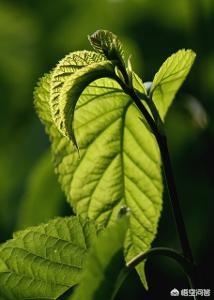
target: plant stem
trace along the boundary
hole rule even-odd
[[[167,139],[165,135],[157,135],[156,138],[160,149],[163,165],[164,172],[169,194],[174,215],[175,219],[176,226],[182,249],[183,253],[183,254],[189,261],[193,263],[193,257],[189,242],[185,225],[177,193],[176,188],[174,177],[172,169],[170,157],[167,143]]]
[[[198,283],[196,268],[196,266],[188,259],[182,254],[179,253],[173,249],[168,248],[164,247],[156,247],[158,248],[153,248],[149,250],[146,252],[141,253],[130,261],[126,266],[127,270],[127,274],[129,269],[135,268],[138,264],[147,259],[154,256],[160,255],[168,257],[174,259],[182,268],[182,269],[186,276],[189,282],[190,287],[194,289],[196,288],[196,283]],[[194,300],[197,300],[197,296],[194,296]]]
[[[178,262],[181,267],[182,265],[183,270],[187,276],[190,276],[192,273],[194,268],[191,262],[183,255],[179,253],[173,249],[164,247],[159,247],[155,248],[152,248],[146,252],[141,253],[133,259],[128,263],[127,262],[127,267],[132,268],[136,267],[139,263],[153,256],[161,255],[172,258],[173,259]]]
[[[176,226],[182,249],[183,255],[192,265],[192,272],[189,273],[188,277],[189,283],[191,288],[197,288],[199,283],[197,268],[194,261],[189,241],[184,221],[178,197],[176,188],[175,181],[172,169],[170,157],[166,136],[159,134],[156,138],[158,143],[161,154],[163,165],[164,172],[170,199],[176,225]],[[197,300],[197,296],[194,296],[194,300]]]
[[[138,108],[142,114],[145,118],[155,136],[158,134],[158,129],[154,120],[151,115],[146,108],[139,97],[138,97],[133,88],[128,87],[124,82],[120,80],[121,79],[117,77],[113,78],[117,81],[125,93],[131,97]],[[146,94],[145,97],[147,98]]]

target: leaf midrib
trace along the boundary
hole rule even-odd
[[[124,109],[124,110],[121,123],[121,131],[120,148],[121,163],[122,175],[122,180],[123,192],[124,202],[127,204],[125,192],[125,176],[124,159],[124,150],[123,152],[124,146],[124,141],[125,131],[126,125],[125,127],[127,113],[130,106],[131,106],[132,102],[132,100],[129,100],[129,101]]]

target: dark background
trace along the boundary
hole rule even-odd
[[[55,0],[17,1],[0,1],[0,183],[0,241],[2,242],[11,237],[14,230],[37,224],[54,216],[68,214],[72,211],[65,203],[53,171],[50,158],[48,139],[35,113],[33,106],[33,90],[38,78],[48,71],[67,53],[75,50],[90,49],[86,36],[98,29],[108,29],[116,33],[127,47],[127,54],[131,53],[134,68],[144,81],[151,81],[162,62],[173,52],[181,48],[191,48],[197,52],[197,59],[189,77],[178,94],[167,118],[167,130],[175,175],[183,212],[195,258],[198,263],[203,287],[210,288],[214,287],[212,274],[214,253],[213,249],[214,209],[213,183],[214,175],[214,142],[213,138],[214,128],[213,116],[214,108],[214,49],[213,40],[214,18],[214,0],[208,0],[91,0]],[[148,282],[151,290],[146,294],[135,272],[128,278],[121,291],[118,300],[143,299],[168,299],[171,288],[187,288],[188,285],[179,267],[171,260],[164,258],[156,258],[149,261],[147,265]],[[165,196],[164,210],[161,218],[159,232],[154,244],[158,246],[179,247],[167,196]]]

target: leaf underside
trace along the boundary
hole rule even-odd
[[[73,128],[73,120],[75,108],[79,97],[87,85],[89,84],[98,78],[113,76],[114,70],[112,63],[110,61],[106,60],[99,54],[87,51],[80,52],[78,51],[72,54],[72,64],[70,63],[70,57],[68,56],[63,60],[59,64],[54,70],[52,76],[52,83],[50,93],[50,101],[49,101],[53,119],[59,131],[73,141],[77,148],[77,145]]]
[[[0,295],[10,300],[37,299],[57,299],[70,288],[78,283],[81,276],[83,263],[84,263],[89,246],[96,236],[95,228],[89,223],[83,223],[76,217],[71,217],[67,218],[57,218],[46,224],[26,229],[15,234],[13,239],[0,246]]]
[[[157,225],[160,214],[162,201],[162,185],[160,159],[159,151],[154,138],[139,118],[140,114],[130,98],[124,94],[120,87],[114,80],[105,78],[94,81],[82,93],[76,106],[74,121],[74,129],[80,153],[80,160],[77,152],[70,141],[59,133],[51,118],[50,111],[46,111],[50,97],[50,82],[55,79],[48,74],[41,82],[35,93],[37,112],[44,123],[52,141],[52,150],[54,158],[56,171],[63,189],[69,201],[79,215],[95,220],[99,226],[105,227],[114,223],[121,207],[125,205],[130,208],[131,212],[129,229],[126,239],[126,260],[128,261],[141,252],[149,249],[157,230]],[[71,75],[74,69],[67,64],[68,56],[57,67],[60,74],[60,65],[67,65],[66,76]],[[138,268],[143,281],[144,273],[142,266]],[[69,63],[75,64],[70,54]],[[84,55],[80,60],[85,67]],[[67,79],[62,77],[62,83]],[[63,84],[59,87],[63,88]]]

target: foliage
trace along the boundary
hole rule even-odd
[[[70,288],[79,282],[81,273],[88,247],[96,236],[95,229],[92,224],[85,222],[83,225],[77,217],[71,217],[69,218],[58,218],[37,227],[32,227],[15,234],[13,239],[8,241],[0,247],[0,290],[2,295],[7,299],[53,299],[57,299]]]
[[[148,250],[156,234],[162,203],[162,195],[161,160],[158,146],[155,138],[157,133],[151,124],[155,124],[162,135],[163,125],[158,114],[163,119],[176,93],[192,66],[195,56],[191,50],[181,50],[171,56],[162,66],[154,78],[151,89],[147,91],[141,79],[133,72],[130,61],[126,64],[122,44],[115,35],[107,31],[98,31],[89,38],[96,52],[84,51],[74,52],[66,56],[51,73],[41,79],[35,91],[35,107],[51,139],[55,169],[62,187],[77,216],[63,219],[56,219],[45,225],[30,228],[15,235],[14,239],[3,244],[0,249],[0,273],[1,279],[0,292],[8,299],[38,298],[57,299],[80,281],[81,274],[88,248],[92,244],[92,248],[89,253],[81,283],[74,295],[74,300],[83,297],[87,280],[90,284],[91,292],[88,293],[88,299],[97,299],[107,291],[110,283],[109,296],[115,297],[109,277],[115,275],[115,281],[125,265],[122,253],[123,243],[126,263]],[[118,215],[130,213],[127,232],[125,222],[118,221]],[[137,265],[137,270],[145,286],[144,263]],[[96,243],[92,243],[96,236],[95,230],[102,231]],[[113,245],[108,245],[108,239],[115,241]],[[91,277],[94,271],[98,277]]]

